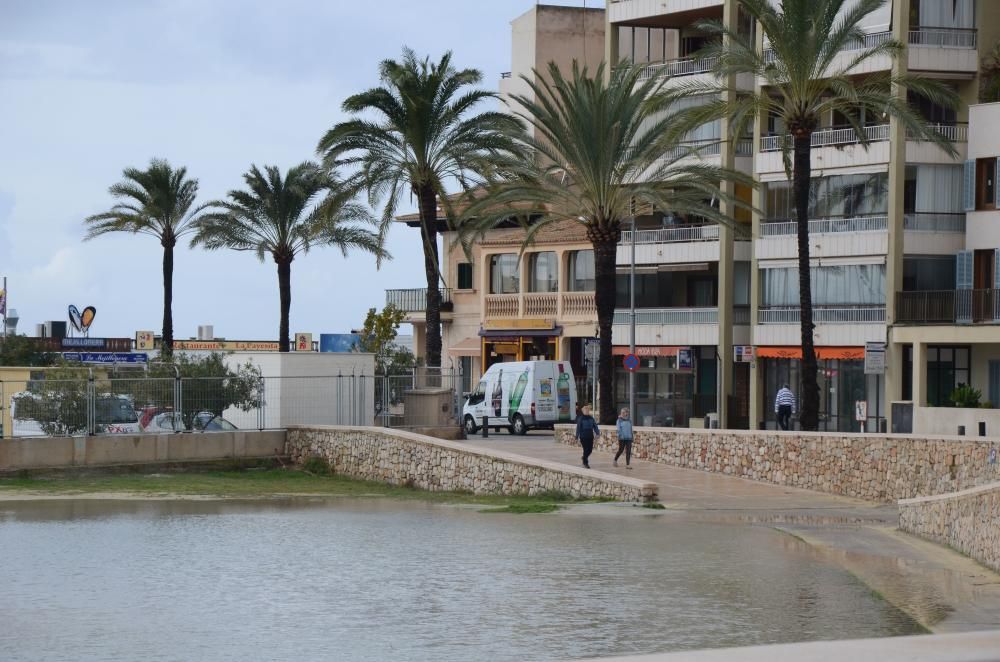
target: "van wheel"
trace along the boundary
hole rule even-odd
[[[511,429],[511,434],[524,435],[527,433],[527,427],[522,416],[519,414],[515,414],[512,422]]]
[[[478,428],[473,417],[470,415],[466,415],[464,422],[464,430],[467,435],[473,435],[478,432]]]

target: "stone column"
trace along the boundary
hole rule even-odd
[[[913,347],[912,398],[914,408],[927,406],[927,344],[914,342]]]

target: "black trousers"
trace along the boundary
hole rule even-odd
[[[592,453],[593,449],[593,438],[584,438],[579,439],[583,449],[582,461],[585,466],[589,466],[589,457]]]
[[[778,407],[777,418],[778,424],[782,430],[788,430],[792,413],[792,407],[789,405],[782,405]]]
[[[626,457],[626,465],[630,464],[632,443],[632,440],[623,440],[619,439],[618,444],[619,444],[617,452],[614,458],[616,462],[624,452]]]

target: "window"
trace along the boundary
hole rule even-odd
[[[956,259],[954,255],[929,255],[925,256],[904,256],[903,291],[920,291],[951,290],[956,288]]]
[[[950,406],[950,397],[955,388],[961,385],[968,385],[970,381],[970,349],[966,347],[954,347],[943,346],[927,348],[927,406],[942,407]]]
[[[921,164],[906,166],[904,189],[904,214],[962,214],[964,210],[962,199],[963,169],[961,165],[942,165]],[[920,229],[919,222],[916,229]]]
[[[463,356],[459,358],[459,365],[461,373],[461,392],[466,393],[470,392],[472,388],[472,356]]]
[[[996,176],[997,174],[997,159],[993,158],[986,159],[978,159],[976,163],[976,210],[988,210],[996,208],[997,196]]]
[[[593,250],[583,250],[570,253],[569,266],[569,291],[594,291],[596,282],[595,275],[594,254]]]
[[[474,289],[473,278],[473,265],[470,263],[459,263],[457,266],[457,289],[464,290],[469,290]]]
[[[975,0],[913,0],[910,9],[910,25],[911,29],[919,27],[966,29],[975,28]]]
[[[558,292],[558,262],[555,252],[541,252],[529,254],[529,292]]]
[[[510,253],[490,256],[490,293],[495,294],[508,294],[520,292],[519,275],[519,262],[517,254]]]
[[[842,175],[811,179],[809,218],[814,219],[843,217],[848,218],[862,216],[887,214],[888,173],[876,173],[874,174]],[[784,181],[767,183],[765,208],[768,220],[793,220],[797,216],[791,182]]]
[[[885,265],[875,264],[861,264],[812,267],[811,272],[813,304],[818,306],[827,305],[885,305]],[[799,306],[799,275],[797,267],[761,269],[762,293],[762,305],[774,307]]]

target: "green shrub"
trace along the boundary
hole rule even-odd
[[[307,458],[302,465],[303,470],[309,473],[319,475],[327,475],[333,473],[328,461],[324,458],[316,456]]]
[[[979,408],[982,397],[982,392],[968,385],[962,385],[952,391],[949,399],[954,407],[963,408]]]
[[[567,502],[575,500],[570,493],[560,490],[545,490],[532,496],[539,501],[560,502]]]

